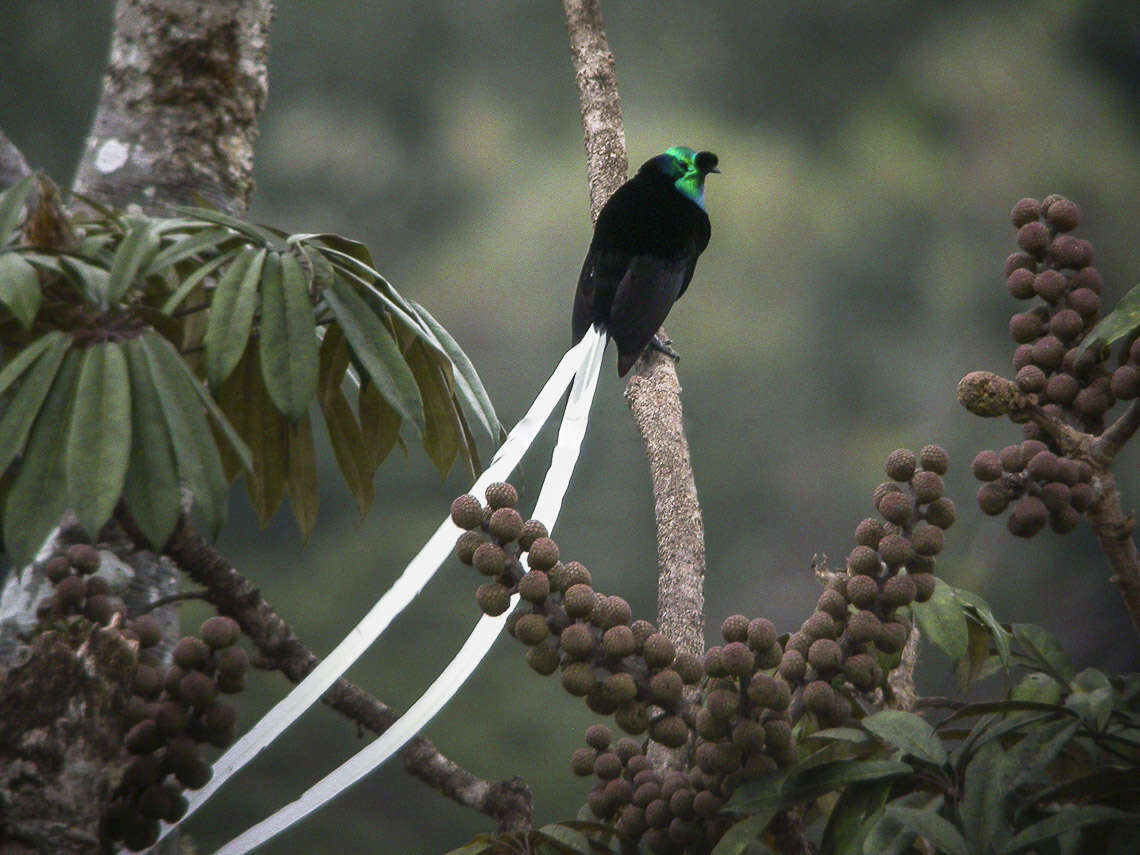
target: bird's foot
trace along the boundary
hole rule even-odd
[[[672,346],[672,341],[659,335],[655,334],[649,344],[649,349],[657,351],[666,355],[673,359],[676,363],[680,361],[680,355]]]

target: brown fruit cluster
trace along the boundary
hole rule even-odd
[[[37,608],[37,617],[41,624],[74,616],[82,616],[93,622],[104,626],[109,625],[116,613],[123,614],[125,610],[121,599],[115,595],[107,578],[97,574],[101,561],[99,551],[92,545],[85,543],[73,543],[63,552],[48,559],[43,566],[43,572],[54,587],[53,594],[42,601]]]
[[[233,741],[236,725],[235,707],[219,698],[219,694],[233,694],[244,690],[249,662],[248,654],[237,645],[241,632],[235,620],[219,615],[203,622],[198,635],[182,637],[175,645],[171,663],[165,667],[155,648],[162,636],[155,618],[145,615],[130,623],[126,634],[136,636],[141,649],[132,694],[124,714],[130,726],[123,743],[130,756],[122,783],[110,803],[104,818],[103,839],[121,843],[133,852],[148,848],[158,837],[160,820],[175,822],[185,813],[187,803],[182,790],[200,788],[210,780],[211,768],[200,752],[207,744],[222,749]]]
[[[1013,506],[1006,522],[1010,532],[1019,537],[1032,537],[1048,524],[1055,532],[1064,533],[1074,529],[1095,496],[1092,485],[1092,468],[1086,463],[1055,454],[1041,440],[1029,439],[996,452],[991,450],[981,451],[973,461],[973,473],[982,484],[977,493],[978,506],[988,515],[998,515]]]
[[[588,795],[587,804],[594,816],[611,823],[622,837],[631,842],[639,841],[644,848],[653,853],[707,852],[732,824],[733,819],[718,814],[725,801],[721,785],[722,773],[709,773],[699,766],[683,771],[675,770],[662,773],[654,769],[641,744],[628,736],[615,740],[608,727],[595,724],[586,731],[586,747],[576,750],[571,761],[572,772],[581,776],[596,775],[597,782]],[[705,750],[705,766],[714,765],[714,759],[728,766],[726,758]],[[763,741],[763,729],[750,734],[752,741]]]
[[[1008,292],[1017,299],[1041,301],[1026,311],[1013,314],[1009,322],[1010,336],[1018,345],[1012,358],[1017,384],[1023,392],[1034,396],[1045,412],[1064,419],[1088,432],[1097,433],[1104,428],[1104,416],[1118,397],[1114,387],[1135,397],[1140,390],[1140,372],[1133,363],[1117,380],[1105,365],[1107,354],[1090,347],[1079,354],[1081,342],[1100,318],[1101,277],[1093,265],[1092,244],[1069,234],[1080,222],[1077,204],[1056,194],[1042,200],[1022,199],[1010,211],[1020,251],[1007,257],[1004,270]],[[1043,439],[1036,424],[1025,425],[1026,438]]]

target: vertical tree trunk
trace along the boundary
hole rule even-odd
[[[168,213],[172,205],[209,203],[229,214],[244,213],[252,191],[253,148],[257,119],[267,97],[268,34],[273,12],[273,0],[118,0],[108,69],[96,115],[73,186],[76,191],[108,205],[155,214]],[[62,631],[43,632],[29,644],[7,644],[0,681],[5,706],[0,727],[0,849],[5,853],[33,852],[83,855],[100,852],[99,823],[105,804],[121,777],[121,711],[126,699],[133,653],[117,633],[96,629],[84,638],[72,638]],[[105,565],[112,562],[130,581],[124,600],[130,613],[177,588],[177,571],[167,559],[134,549],[109,526],[99,539]],[[36,603],[49,591],[39,562],[20,572],[13,571],[0,598],[0,630],[11,630],[34,623]],[[0,134],[0,182],[8,186],[28,170],[15,146]],[[46,559],[67,533],[63,525],[41,552]],[[165,622],[168,637],[178,632],[172,611]]]

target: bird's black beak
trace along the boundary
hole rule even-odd
[[[714,166],[709,170],[709,173],[716,173],[720,175],[721,171],[718,167]]]

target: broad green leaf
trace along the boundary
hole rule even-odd
[[[894,817],[887,814],[887,805],[863,838],[862,851],[865,855],[899,855],[911,851],[911,847],[917,835]],[[921,809],[940,809],[944,800],[942,796],[931,797],[927,792],[913,792],[894,800],[890,804]]]
[[[244,236],[260,247],[265,248],[271,248],[279,251],[285,249],[285,244],[270,231],[263,227],[242,221],[218,211],[199,207],[179,207],[175,210],[197,219],[218,225],[224,226]]]
[[[399,432],[402,421],[400,414],[384,400],[374,384],[368,383],[360,389],[359,402],[360,423],[365,446],[368,452],[369,478],[374,473],[399,440]]]
[[[161,310],[164,314],[172,314],[187,296],[208,276],[221,266],[229,263],[239,255],[242,250],[238,248],[234,248],[205,263],[187,276],[164,303]]]
[[[83,358],[65,448],[65,471],[68,502],[84,529],[94,538],[109,518],[122,494],[131,444],[131,418],[130,385],[126,359],[118,342],[90,345],[80,350]]]
[[[747,817],[736,823],[727,830],[712,851],[712,855],[742,855],[749,850],[750,846],[763,832],[777,812],[775,809]]]
[[[123,346],[127,361],[131,387],[131,417],[134,439],[125,483],[124,496],[132,516],[153,547],[160,550],[174,529],[180,512],[180,487],[176,457],[145,351],[137,340],[128,340]]]
[[[188,235],[184,234],[177,235],[171,242],[154,256],[145,270],[145,275],[151,275],[160,272],[170,266],[208,250],[214,250],[222,244],[235,238],[234,233],[227,229],[217,228],[200,230]]]
[[[864,840],[873,823],[882,812],[891,791],[891,782],[887,780],[850,785],[842,790],[829,815],[820,845],[819,855],[839,855],[861,852]]]
[[[67,507],[63,450],[70,422],[70,412],[83,355],[70,348],[58,369],[29,438],[27,449],[9,489],[4,514],[4,530],[5,546],[17,566],[22,566],[34,556],[54,528],[59,524],[61,515]]]
[[[318,369],[318,346],[307,282],[299,264],[292,254],[271,254],[267,259],[261,287],[260,355],[263,375],[268,393],[280,412],[292,423],[307,413],[316,393]]]
[[[412,307],[452,362],[455,369],[455,383],[462,402],[475,414],[477,419],[493,441],[502,437],[503,429],[492,403],[473,364],[448,331],[420,304],[413,301],[408,301]]]
[[[37,273],[34,267],[17,252],[0,252],[0,300],[26,329],[30,329],[42,302],[42,294]]]
[[[968,639],[965,614],[961,603],[954,595],[954,589],[938,578],[932,597],[927,602],[913,604],[913,612],[921,634],[955,662],[965,656],[968,650]]]
[[[361,517],[368,511],[374,499],[373,468],[370,464],[370,453],[364,443],[363,433],[341,388],[341,383],[349,361],[341,330],[334,328],[328,331],[321,346],[318,395],[330,441],[338,466],[351,493]]]
[[[986,667],[990,660],[989,649],[990,635],[986,628],[972,620],[966,620],[968,642],[966,655],[955,661],[954,669],[959,689],[964,692],[976,681],[987,675]]]
[[[421,342],[415,341],[407,351],[406,357],[422,396],[425,418],[425,428],[423,434],[423,444],[427,454],[441,474],[445,476],[456,458],[461,440],[460,432],[456,423],[460,415],[454,407],[450,389],[436,364],[431,360]]]
[[[344,333],[352,352],[361,363],[383,398],[405,419],[410,420],[422,431],[425,427],[422,397],[414,377],[394,338],[381,320],[347,282],[338,276],[324,295]]]
[[[0,247],[6,244],[21,219],[24,204],[36,180],[36,174],[32,173],[26,176],[11,186],[0,195]]]
[[[987,852],[1002,825],[1003,801],[1007,794],[1007,783],[1015,770],[1010,758],[997,741],[990,741],[977,751],[966,767],[959,809],[972,852]]]
[[[998,855],[1013,855],[1032,846],[1044,843],[1066,832],[1087,826],[1113,821],[1134,824],[1140,823],[1140,813],[1129,812],[1109,807],[1096,805],[1063,807],[1055,814],[1024,829],[1003,845],[998,851]]]
[[[219,391],[219,401],[237,433],[248,446],[252,464],[246,473],[246,484],[251,504],[262,526],[266,525],[278,509],[285,495],[289,463],[288,426],[269,398],[263,382],[257,348],[248,348],[237,368]]]
[[[1054,678],[1040,671],[1034,671],[1027,674],[1013,689],[1010,694],[1011,699],[1015,700],[1032,701],[1047,704],[1056,704],[1060,702],[1064,693],[1064,689]]]
[[[206,372],[211,388],[216,390],[234,369],[246,348],[258,302],[258,285],[267,250],[247,247],[230,266],[217,285],[210,307],[208,324],[204,340]]]
[[[816,739],[845,742],[859,744],[870,742],[872,738],[865,731],[851,727],[834,727],[815,731],[804,738],[809,739]]]
[[[321,247],[320,252],[329,259],[335,268],[336,273],[359,284],[363,292],[385,310],[389,311],[398,322],[412,333],[426,340],[434,347],[438,347],[427,328],[422,324],[411,306],[373,267],[350,255],[339,251]]]
[[[1073,676],[1073,669],[1059,643],[1042,628],[1032,624],[1012,624],[1013,636],[1027,656],[1033,660],[1039,668],[1052,676],[1065,686]]]
[[[966,843],[961,833],[955,826],[933,809],[921,809],[892,804],[886,806],[885,813],[906,828],[922,837],[939,852],[949,855],[971,855]]]
[[[60,255],[58,259],[59,267],[75,285],[79,291],[89,302],[106,306],[108,289],[109,273],[106,269],[74,256]]]
[[[157,252],[160,242],[160,236],[153,231],[150,221],[145,219],[129,219],[127,223],[127,232],[114,255],[107,285],[107,303],[117,303],[129,289],[141,271],[145,270]]]
[[[953,594],[965,607],[966,614],[968,618],[979,623],[987,629],[1003,666],[1007,669],[1010,667],[1010,634],[995,618],[989,605],[984,599],[972,592],[959,588],[952,588]]]
[[[1104,687],[1090,692],[1076,691],[1069,695],[1065,700],[1065,706],[1078,714],[1088,727],[1098,733],[1102,733],[1105,729],[1111,716],[1116,699],[1116,695],[1111,687]]]
[[[1120,803],[1140,804],[1140,778],[1134,768],[1102,768],[1084,776],[1070,780],[1056,786],[1034,792],[1031,799],[1026,801],[1024,806],[1036,808],[1038,804],[1058,803],[1068,801],[1113,801]]]
[[[188,376],[189,371],[181,357],[164,338],[151,332],[138,339],[149,366],[152,380],[174,450],[180,477],[194,497],[194,507],[212,536],[216,536],[225,518],[228,488],[220,462],[218,450],[194,382]]]
[[[449,851],[446,855],[493,855],[498,847],[498,845],[489,839],[487,835],[479,835],[476,839],[458,848]]]
[[[1080,344],[1076,354],[1078,359],[1087,348],[1095,344],[1099,347],[1108,347],[1116,341],[1130,334],[1140,326],[1140,283],[1130,289],[1120,300],[1111,312],[1101,319],[1091,331],[1085,335]]]
[[[930,724],[916,714],[897,710],[881,710],[863,719],[861,723],[869,731],[884,741],[906,754],[939,766],[948,761],[945,750]]]
[[[170,354],[179,358],[170,362],[171,366],[181,373],[186,380],[188,385],[196,394],[201,404],[231,451],[237,458],[243,469],[248,470],[252,465],[252,458],[248,448],[231,424],[215,400],[206,389],[204,385],[169,342],[163,339]]]
[[[318,483],[316,455],[309,415],[305,414],[302,418],[287,426],[288,460],[287,486],[292,510],[303,540],[307,542],[315,526],[318,508]]]
[[[0,371],[0,394],[7,392],[13,382],[20,380],[0,418],[0,474],[6,471],[14,459],[23,452],[31,430],[71,343],[71,338],[56,330],[46,334],[24,348]]]
[[[885,780],[914,773],[913,766],[903,762],[887,760],[858,760],[848,757],[825,763],[791,774],[782,787],[783,806],[816,797],[840,789],[855,783]]]

